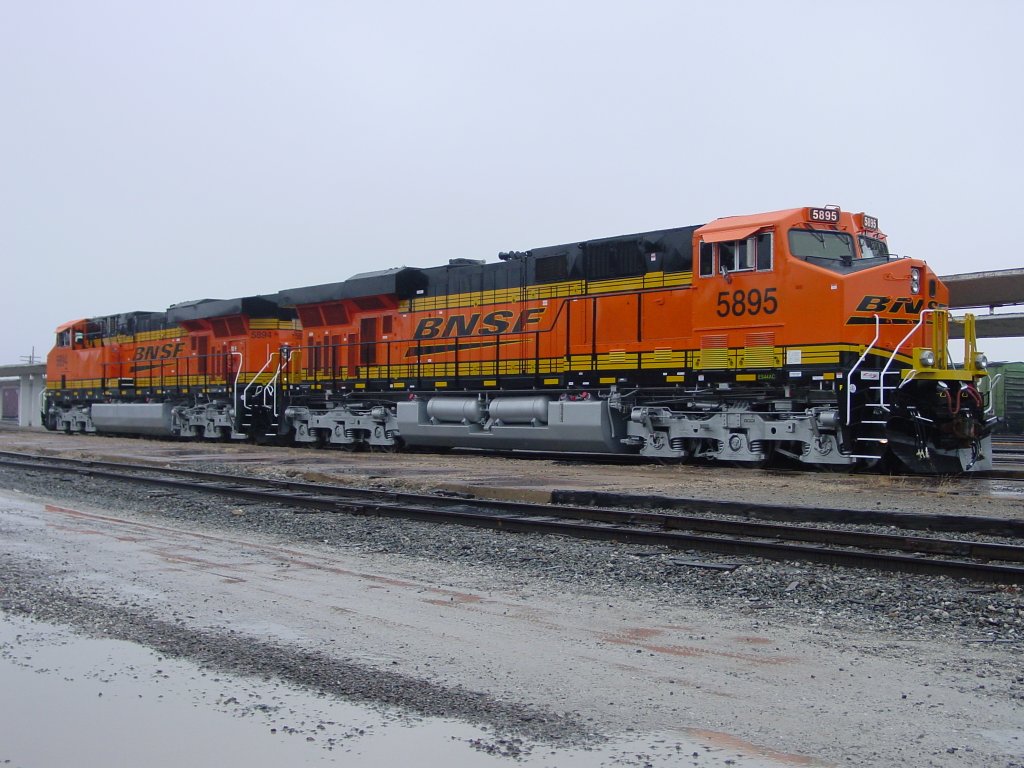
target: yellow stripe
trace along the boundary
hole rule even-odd
[[[693,285],[693,271],[668,273],[658,272],[635,277],[593,281],[576,280],[514,288],[408,299],[399,302],[398,311],[403,313],[442,310],[539,300],[658,288],[679,287]]]

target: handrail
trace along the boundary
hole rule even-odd
[[[879,388],[879,405],[883,410],[888,411],[889,407],[885,404],[884,393],[884,385],[885,377],[900,350],[904,345],[923,325],[926,315],[930,313],[945,312],[945,310],[933,309],[925,309],[921,311],[920,317],[917,323],[895,347],[880,375]]]
[[[233,384],[233,396],[235,417],[237,417],[238,413],[238,383],[244,363],[244,358],[241,352],[233,351],[228,354],[231,356],[238,356],[239,360],[238,369]]]
[[[858,360],[852,367],[848,373],[846,387],[847,394],[846,421],[846,425],[849,426],[851,422],[851,385],[854,374],[869,353],[874,347],[880,336],[880,316],[875,312],[875,335],[872,341],[866,348]],[[883,383],[880,380],[879,385]]]
[[[985,410],[985,414],[987,415],[994,412],[995,408],[995,389],[999,382],[999,380],[1003,378],[1003,373],[1001,372],[994,375],[990,374],[986,375],[984,378],[989,380],[989,386],[987,390],[984,394],[988,395],[989,402],[988,406]]]
[[[242,402],[245,407],[249,407],[247,395],[248,391],[254,384],[258,383],[258,379],[271,363],[278,353],[273,351],[269,356],[266,362],[245,387],[242,394]]]
[[[284,366],[284,362],[282,359],[282,364],[278,365],[273,377],[271,379],[265,386],[263,396],[264,394],[264,406],[266,406],[266,393],[268,389],[272,391],[273,395],[272,407],[272,411],[275,417],[278,416],[277,398],[276,394],[277,394],[275,383],[279,377]],[[276,353],[272,353],[271,357]]]

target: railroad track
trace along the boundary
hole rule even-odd
[[[888,534],[753,520],[748,518],[793,513],[792,507],[693,500],[684,502],[692,511],[665,512],[554,504],[549,505],[382,491],[171,468],[0,452],[0,466],[24,471],[72,473],[85,477],[162,487],[284,505],[298,513],[325,512],[383,516],[520,532],[540,533],[781,560],[797,560],[867,569],[918,573],[1009,584],[1024,584],[1024,545],[912,535]],[[846,522],[866,513],[823,508],[806,508],[805,520]],[[1024,522],[978,519],[976,525],[979,530],[998,524],[1003,536],[1024,539]],[[890,522],[907,527],[907,516],[893,513]],[[743,516],[748,519],[708,517],[708,512]],[[871,523],[885,524],[885,513],[875,513]],[[924,515],[928,526],[936,523]]]
[[[498,458],[510,458],[520,460],[534,459],[541,461],[550,461],[571,466],[584,465],[651,466],[652,458],[631,454],[570,454],[535,451],[487,451],[487,455]],[[958,475],[950,475],[945,477],[966,482],[981,480],[998,480],[1019,481],[1024,480],[1024,470],[1010,468],[1024,464],[1024,442],[1019,451],[1009,446],[994,447],[993,460],[996,466],[991,470],[971,472]],[[772,475],[807,476],[820,476],[823,471],[792,468],[781,466],[764,467],[739,467],[745,471],[766,473]],[[867,475],[889,474],[930,481],[935,476],[873,468],[868,469],[838,470]],[[662,460],[657,463],[669,466],[689,463],[682,460]],[[454,453],[479,454],[484,452],[474,449],[454,449]],[[713,467],[714,462],[707,460],[696,460],[693,464]]]

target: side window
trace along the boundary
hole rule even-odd
[[[721,242],[717,243],[719,266],[719,271],[724,270],[730,272],[736,271],[737,267],[736,265],[738,246],[739,243],[735,241]]]
[[[764,233],[741,240],[719,242],[714,244],[700,242],[700,276],[705,277],[713,276],[722,272],[753,271],[771,271],[773,267],[772,233]]]
[[[736,265],[735,269],[741,271],[750,271],[754,269],[753,257],[754,249],[753,237],[748,239],[736,242]]]
[[[714,275],[713,244],[701,242],[699,251],[700,273],[700,277],[708,277]]]
[[[756,236],[756,266],[758,271],[770,271],[773,267],[772,238],[771,233],[764,233]]]

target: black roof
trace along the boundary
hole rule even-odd
[[[280,305],[276,296],[255,296],[230,299],[203,299],[173,304],[167,311],[167,318],[173,322],[179,322],[239,315],[261,318],[283,316]]]
[[[320,285],[282,290],[275,296],[282,306],[299,306],[369,296],[394,295],[400,298],[410,298],[426,286],[426,278],[422,270],[415,268],[399,267],[384,270],[357,274],[345,281]]]

